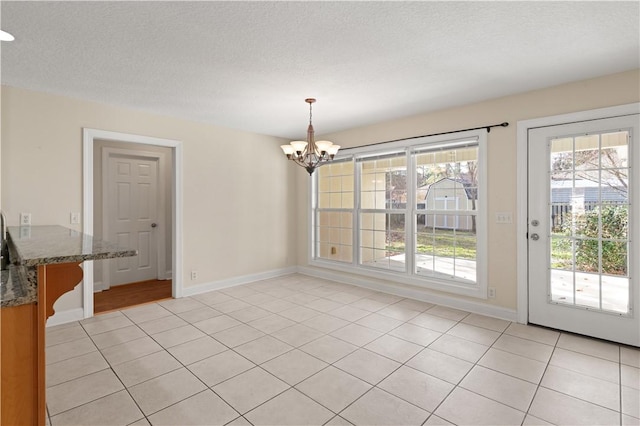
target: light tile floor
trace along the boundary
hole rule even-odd
[[[431,304],[301,275],[292,275],[195,296],[136,307],[47,329],[47,399],[50,424],[117,425],[298,425],[302,424],[335,425],[418,425],[477,424],[640,425],[640,353],[638,349],[536,327],[526,326]]]

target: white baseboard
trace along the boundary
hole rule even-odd
[[[84,319],[84,312],[83,308],[76,308],[67,310],[63,311],[56,311],[56,313],[48,319],[46,323],[46,327],[54,326]]]
[[[297,272],[306,275],[321,278],[374,290],[436,304],[465,311],[515,322],[517,322],[517,314],[516,310],[468,300],[461,299],[454,296],[448,296],[434,293],[427,289],[411,288],[407,286],[399,287],[395,285],[376,282],[368,278],[361,278],[336,271],[302,266],[297,266]]]
[[[99,292],[106,290],[108,290],[108,287],[105,286],[102,281],[94,281],[94,287],[93,285],[94,291],[94,293]]]
[[[172,270],[166,270],[164,276],[164,280],[168,280],[172,279]]]
[[[516,310],[440,294],[435,293],[429,290],[406,286],[400,287],[394,285],[342,273],[337,271],[300,266],[269,271],[201,284],[183,289],[183,296],[185,297],[236,286],[295,273],[297,272],[306,275],[374,290],[436,304],[496,318],[517,322],[517,314]]]
[[[250,283],[263,280],[296,273],[298,269],[295,267],[291,267],[263,272],[255,274],[241,276],[197,285],[183,288],[183,297],[191,296],[212,291]]]

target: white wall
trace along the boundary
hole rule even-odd
[[[640,70],[636,70],[589,80],[580,81],[559,86],[440,111],[432,112],[335,133],[322,135],[319,139],[326,139],[345,147],[351,147],[414,136],[509,122],[509,128],[494,128],[488,135],[488,273],[489,287],[496,287],[496,298],[484,301],[455,296],[459,299],[511,310],[516,309],[516,195],[516,121],[630,103],[640,101]],[[299,173],[298,198],[298,265],[308,265],[308,218],[307,209],[309,197],[308,176]],[[512,212],[514,220],[513,224],[495,224],[495,212]],[[434,292],[422,292],[440,297],[445,294]],[[408,290],[407,286],[395,285],[401,290]],[[377,283],[375,279],[366,278],[371,283]],[[344,273],[346,280],[354,278]],[[414,287],[409,290],[419,290]]]
[[[10,225],[17,225],[20,212],[31,212],[33,225],[57,224],[81,230],[81,225],[69,225],[69,212],[82,212],[82,127],[183,141],[184,148],[183,179],[184,239],[183,248],[185,288],[197,285],[294,266],[296,261],[295,167],[284,159],[279,146],[283,141],[278,138],[229,129],[54,95],[4,86],[2,90],[2,142],[1,146],[2,204]],[[82,303],[81,285],[75,291],[62,297],[56,305],[57,311],[78,308]],[[189,276],[192,269],[198,269],[199,279],[193,282]]]

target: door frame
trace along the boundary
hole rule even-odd
[[[516,205],[517,279],[517,322],[523,324],[527,324],[529,316],[528,289],[528,242],[527,238],[528,222],[528,137],[529,129],[614,117],[640,113],[640,102],[596,109],[519,121],[517,123],[516,192],[517,196]]]
[[[93,179],[94,143],[98,140],[104,140],[125,143],[130,143],[168,147],[172,149],[172,172],[171,181],[173,197],[171,201],[172,223],[172,297],[177,298],[182,297],[183,293],[183,193],[183,150],[182,141],[174,140],[87,128],[83,128],[83,206],[82,221],[83,234],[94,235],[93,210]],[[93,261],[85,261],[83,265],[84,272],[83,285],[83,308],[84,318],[90,318],[94,315],[93,292],[94,285],[93,266]]]
[[[157,259],[156,274],[157,279],[162,280],[166,279],[170,277],[166,269],[166,247],[165,238],[166,204],[167,200],[165,199],[166,189],[165,179],[167,155],[163,152],[157,152],[116,148],[112,146],[103,146],[100,161],[102,161],[102,174],[101,178],[102,186],[102,230],[101,234],[106,241],[108,237],[109,224],[108,220],[109,210],[107,206],[108,195],[108,162],[110,158],[118,156],[133,158],[133,157],[149,159],[157,161],[158,169],[158,177],[157,196],[158,203],[162,208],[158,209],[157,221],[163,226],[157,227],[156,244],[157,248],[156,257]],[[107,289],[111,287],[110,274],[111,272],[109,266],[102,268],[102,279],[103,289]],[[98,281],[94,280],[94,291],[95,285]],[[105,288],[105,283],[110,286]]]

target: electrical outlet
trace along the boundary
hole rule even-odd
[[[501,224],[511,224],[512,222],[512,213],[510,212],[496,212],[496,223]]]
[[[491,298],[495,298],[496,296],[496,289],[492,287],[489,287],[488,290],[488,297]]]
[[[20,213],[20,226],[30,226],[31,224],[31,213]]]
[[[198,278],[198,271],[194,270],[192,270],[191,273],[191,280],[197,280]]]
[[[70,215],[70,224],[79,224],[80,222],[80,213],[78,212],[71,212]]]

